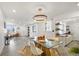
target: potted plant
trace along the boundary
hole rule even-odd
[[[73,47],[69,49],[69,53],[75,55],[79,55],[79,48],[77,47]]]

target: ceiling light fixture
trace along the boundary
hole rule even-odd
[[[12,12],[15,13],[17,11],[13,9]]]
[[[47,18],[47,16],[43,14],[43,9],[42,8],[38,8],[37,12],[38,10],[37,14],[33,17],[33,20],[38,21],[45,21]]]
[[[77,6],[79,6],[79,3],[77,3]]]

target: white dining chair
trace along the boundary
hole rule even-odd
[[[35,46],[35,45],[34,41],[31,41],[30,44],[31,44],[30,48],[33,55],[35,56],[39,56],[44,52],[42,50]]]

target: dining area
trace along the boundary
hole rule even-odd
[[[59,12],[59,9],[57,6],[63,6],[63,8],[60,8],[61,9],[60,11],[62,11],[63,9],[64,12],[68,10],[65,10],[67,9],[70,10],[71,12],[71,6],[72,6],[72,10],[74,9],[72,5],[72,4],[74,5],[75,3],[31,3],[30,2],[28,3],[25,2],[21,3],[16,2],[18,3],[0,3],[1,7],[2,5],[2,10],[4,11],[5,15],[6,18],[3,18],[3,21],[1,20],[2,21],[1,26],[2,29],[0,42],[0,55],[3,56],[67,56],[72,55],[74,54],[70,54],[69,50],[71,49],[71,51],[73,47],[76,47],[77,48],[79,44],[78,41],[79,43],[79,35],[78,31],[79,27],[79,23],[78,19],[79,19],[78,15],[74,16],[74,14],[79,13],[76,11],[77,12],[73,12],[64,16],[64,14],[60,15],[61,13],[56,15],[59,15],[57,16],[55,15],[57,11],[58,14]],[[65,16],[70,15],[68,16],[72,15],[73,14],[73,18],[72,16],[70,17],[65,18]],[[53,6],[57,9],[55,10],[53,10],[55,9],[50,7]],[[67,8],[65,9],[64,8],[65,7],[69,7]],[[21,7],[21,8],[18,7],[22,6]],[[14,5],[14,9],[13,7]],[[8,11],[10,10],[10,12]],[[70,8],[70,9],[68,9],[69,8]],[[9,12],[9,15],[8,13]],[[74,27],[76,28],[73,28]]]
[[[19,50],[19,53],[24,56],[59,56],[59,54],[57,48],[58,46],[59,48],[60,44],[61,44],[63,43],[59,43],[61,42],[54,40],[59,38],[56,38],[53,37],[53,39],[46,39],[44,35],[41,35],[41,36],[33,38],[29,38],[24,47]]]

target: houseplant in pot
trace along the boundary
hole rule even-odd
[[[79,47],[73,47],[69,49],[69,53],[73,55],[78,55],[79,57]]]

